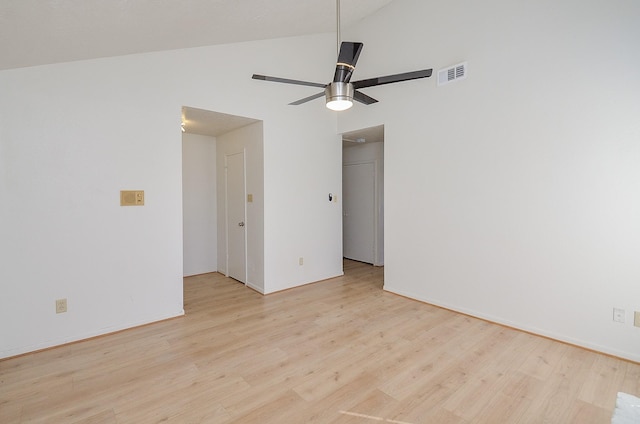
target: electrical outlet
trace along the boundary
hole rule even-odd
[[[64,299],[60,299],[56,300],[56,313],[63,313],[67,312],[67,300],[66,298]]]
[[[625,321],[625,311],[624,309],[614,308],[613,311],[613,321],[615,322],[624,323]]]
[[[640,327],[640,311],[635,311],[634,314],[634,326],[639,327]]]
[[[305,258],[301,257],[299,259],[299,264],[300,266],[304,265],[304,259]]]

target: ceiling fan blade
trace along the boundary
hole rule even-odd
[[[311,82],[296,80],[276,77],[266,76],[265,75],[253,74],[252,79],[268,81],[275,82],[291,84],[317,87],[321,88],[325,88],[327,84],[323,84]]]
[[[319,93],[315,94],[296,101],[288,104],[291,105],[299,105],[315,99],[321,97],[325,95],[324,91]]]
[[[342,82],[346,83],[350,81],[350,79],[363,47],[363,43],[357,42],[342,42],[339,53],[335,72],[333,82]]]
[[[342,42],[339,53],[337,62],[347,64],[353,67],[355,67],[363,47],[363,43],[357,42]]]
[[[422,78],[426,78],[432,76],[432,69],[425,69],[427,70],[422,70],[398,74],[380,77],[357,81],[353,82],[354,89],[357,89],[393,83],[405,81]]]
[[[363,93],[358,91],[354,91],[354,95],[353,99],[357,101],[366,105],[370,105],[379,101]]]

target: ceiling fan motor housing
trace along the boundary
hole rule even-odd
[[[354,94],[354,88],[351,83],[339,82],[331,82],[326,86],[325,90],[326,102],[328,107],[335,102],[335,104],[349,104],[349,107],[352,103]]]

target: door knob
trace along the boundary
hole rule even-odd
[[[240,222],[239,221],[238,226],[243,227],[245,226],[245,223],[244,222]]]

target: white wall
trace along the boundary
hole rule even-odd
[[[345,131],[385,123],[385,227],[386,231],[385,288],[390,291],[633,360],[640,361],[640,328],[633,326],[632,312],[640,310],[640,136],[640,48],[640,3],[633,1],[563,1],[511,2],[507,0],[430,2],[415,0],[397,0],[344,35],[366,43],[353,80],[429,67],[438,69],[464,61],[469,63],[468,79],[437,88],[435,78],[367,89],[366,93],[381,100],[376,106],[356,107],[340,117],[340,131]],[[626,309],[626,324],[612,322],[612,307]]]
[[[226,257],[227,253],[225,219],[226,202],[225,195],[225,155],[245,152],[245,181],[246,193],[252,195],[253,201],[246,203],[246,223],[245,227],[247,242],[247,279],[246,284],[259,292],[264,293],[264,194],[263,122],[258,122],[218,136],[218,160],[217,169],[218,191],[218,249],[219,255],[218,260],[222,273],[226,273],[227,269]]]
[[[273,126],[269,121],[265,120],[265,286],[265,292],[269,293],[337,276],[343,274],[342,259],[342,202],[328,202],[328,193],[339,193],[338,199],[342,199],[341,138],[337,135],[335,112],[329,111],[321,100],[302,107],[290,106],[288,126]],[[306,78],[312,81],[323,81],[333,76],[333,69],[325,70],[321,76]],[[329,68],[335,69],[335,45],[329,56]],[[287,97],[289,102],[304,97],[304,95]],[[299,265],[299,257],[304,258],[303,265]],[[268,140],[279,140],[273,144]]]
[[[5,305],[0,311],[0,358],[182,314],[181,151],[179,125],[180,105],[156,100],[164,90],[150,73],[149,57],[141,57],[56,65],[0,72],[1,152],[0,156],[2,213],[0,220],[0,295]],[[119,190],[145,190],[145,205],[141,207],[120,207]],[[68,298],[68,313],[55,315],[54,300]]]
[[[281,85],[252,80],[252,72],[323,81],[332,76],[335,59],[333,36],[329,35],[226,45],[110,58],[12,70],[0,72],[0,278],[0,358],[182,314],[182,180],[180,117],[183,105],[264,120],[265,197],[264,232],[265,267],[264,280],[266,291],[327,278],[342,272],[340,211],[320,201],[329,192],[338,192],[340,185],[340,143],[336,134],[335,114],[326,110],[321,101],[298,107],[287,106],[290,101],[312,94],[309,87]],[[119,190],[145,189],[145,207],[119,207]],[[54,300],[67,297],[69,312],[55,315]],[[297,263],[301,252],[308,258],[303,272]]]
[[[369,161],[374,161],[376,168],[377,207],[376,240],[377,250],[375,250],[374,266],[384,266],[384,142],[376,142],[374,143],[355,144],[343,149],[343,164],[358,163]]]
[[[217,195],[216,178],[216,138],[202,135],[185,133],[182,136],[182,172],[183,206],[183,272],[184,276],[194,275],[218,271],[217,248],[217,206],[216,199]]]

